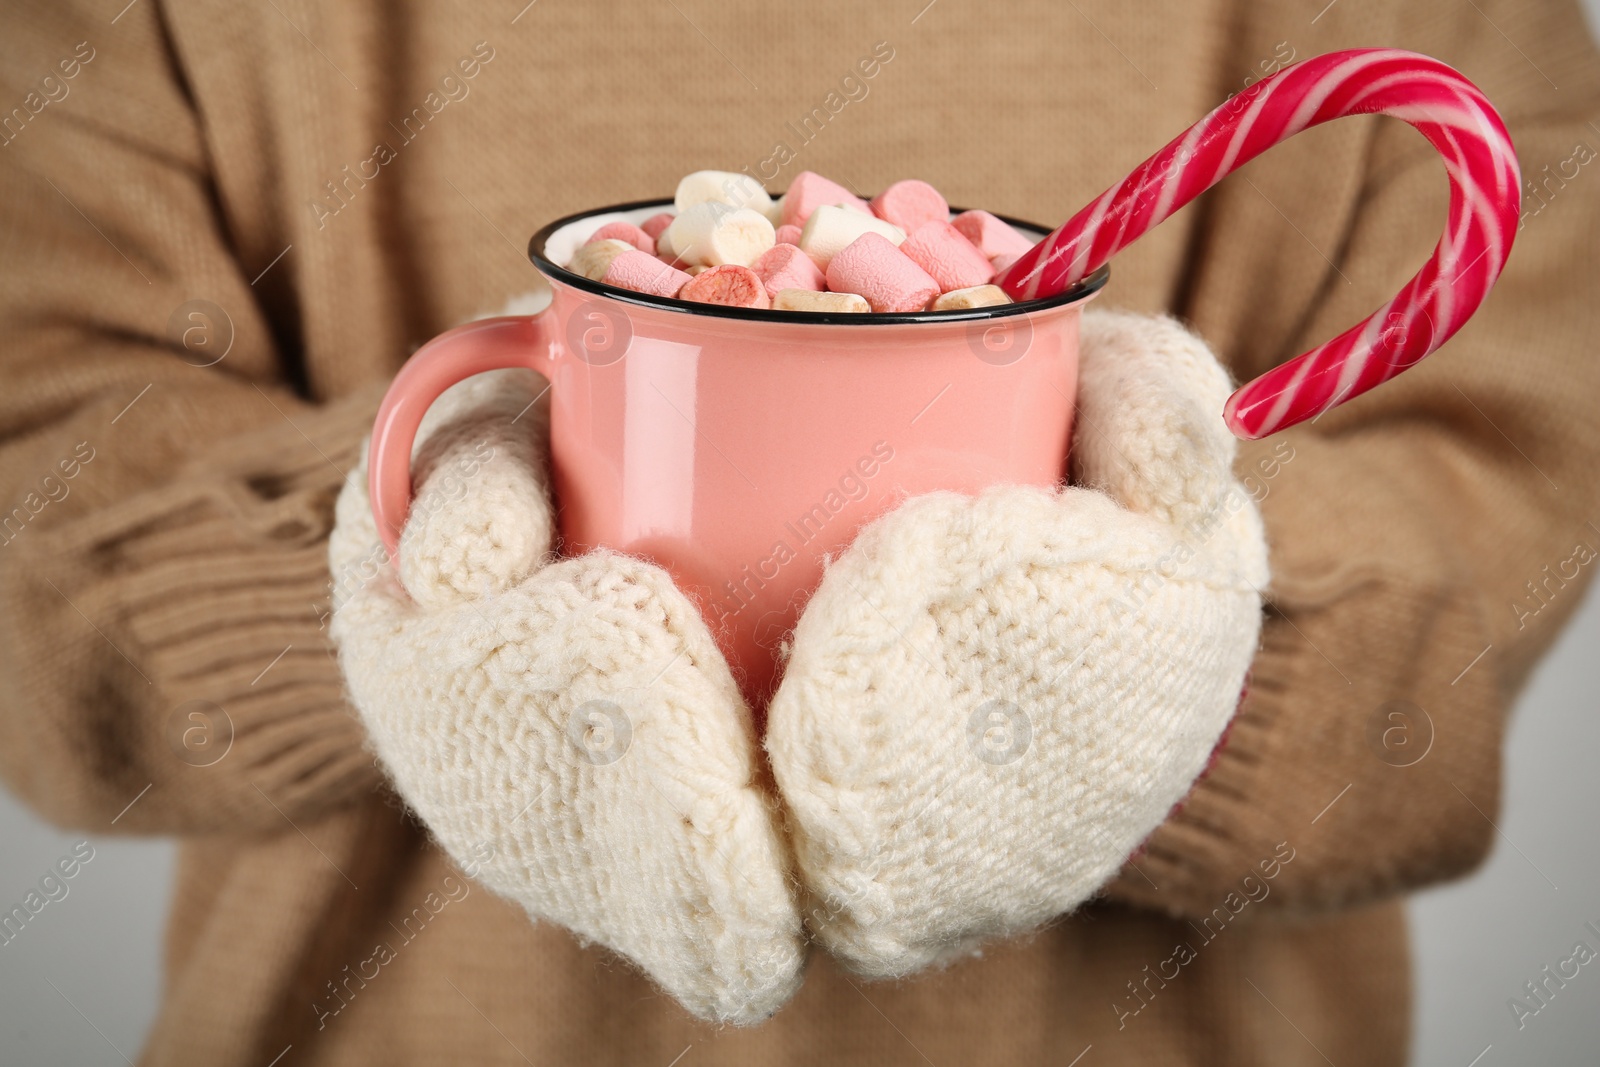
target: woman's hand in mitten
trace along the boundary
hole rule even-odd
[[[1171,320],[1092,312],[1084,316],[1072,488],[997,487],[975,498],[943,493],[914,499],[869,527],[828,571],[797,625],[791,661],[770,710],[766,746],[787,808],[812,922],[820,942],[853,969],[869,976],[900,976],[954,956],[984,939],[1028,930],[1080,905],[1108,881],[1200,775],[1235,708],[1258,639],[1267,555],[1259,513],[1230,470],[1236,447],[1221,418],[1229,378],[1203,343]]]
[[[477,377],[454,388],[430,410],[413,467],[418,492],[399,545],[399,575],[386,561],[367,500],[365,462],[342,491],[329,555],[336,588],[332,631],[347,684],[376,751],[402,796],[449,854],[492,889],[530,912],[627,956],[699,1018],[745,1024],[768,1017],[798,988],[805,941],[773,811],[758,783],[762,769],[751,717],[699,614],[658,567],[606,552],[549,563],[553,518],[544,485],[544,412],[533,403],[539,381],[531,372],[507,371]]]

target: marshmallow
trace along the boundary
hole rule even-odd
[[[667,252],[686,264],[714,266],[728,264],[747,266],[776,243],[773,225],[760,212],[746,208],[735,208],[718,201],[704,201],[690,207],[679,214],[657,240],[658,253],[662,252],[661,241],[667,241]]]
[[[781,224],[803,226],[819,206],[826,205],[843,206],[862,214],[872,215],[869,204],[842,186],[811,171],[804,171],[795,177],[783,198]]]
[[[787,244],[798,246],[802,230],[800,226],[789,224],[784,224],[777,227],[775,233],[775,242],[779,245]]]
[[[779,291],[773,298],[772,307],[777,310],[834,313],[866,313],[872,310],[867,300],[858,294],[843,292],[825,292],[799,288],[788,288]]]
[[[656,236],[655,249],[656,255],[669,263],[675,259],[666,229]]]
[[[925,222],[900,245],[900,250],[926,271],[939,285],[942,293],[983,285],[993,278],[995,271],[988,259],[969,241],[946,220]]]
[[[870,202],[871,211],[878,217],[898,227],[909,234],[929,222],[949,222],[949,207],[944,197],[931,185],[918,179],[896,181]]]
[[[931,306],[931,310],[938,311],[978,308],[1012,303],[1011,298],[997,286],[986,284],[949,291],[936,298]]]
[[[938,283],[886,238],[876,232],[867,232],[832,257],[826,272],[828,287],[836,292],[857,293],[866,299],[875,313],[922,311],[940,292]]]
[[[881,236],[896,246],[907,238],[900,229],[869,214],[864,214],[836,206],[824,205],[816,208],[803,227],[799,246],[810,255],[820,268],[826,271],[833,256],[864,234],[871,233]]]
[[[654,253],[655,242],[653,237],[641,228],[625,221],[614,221],[601,226],[590,238],[588,243],[598,240],[615,239],[626,241],[638,249],[647,253]]]
[[[777,244],[759,257],[750,267],[761,278],[769,294],[775,295],[781,290],[791,288],[797,289],[820,290],[825,287],[824,275],[811,258],[800,248],[791,244]]]
[[[674,297],[690,280],[690,276],[659,260],[653,255],[635,249],[620,253],[610,263],[602,279],[607,284],[660,297]]]
[[[662,212],[650,217],[640,224],[640,228],[653,239],[657,238],[670,224],[676,216],[671,212]]]
[[[1003,253],[1016,258],[1033,247],[1034,242],[1025,237],[1008,224],[986,211],[972,209],[957,216],[952,221],[952,225],[991,261]]]
[[[710,170],[704,170],[689,174],[680,181],[674,197],[675,207],[680,215],[695,205],[707,202],[720,202],[735,209],[750,208],[765,216],[772,210],[772,199],[761,184],[749,176],[741,173]]]
[[[1006,253],[1002,253],[991,260],[992,265],[995,269],[996,275],[1002,273],[1020,258],[1020,254]]]
[[[770,297],[760,278],[748,267],[735,264],[722,264],[710,268],[690,279],[679,292],[679,299],[754,309],[766,309],[770,307]]]
[[[612,238],[585,243],[574,254],[567,266],[568,270],[595,281],[600,281],[615,258],[624,252],[637,250],[629,242]]]
[[[785,200],[785,196],[780,196],[771,202],[770,206],[763,212],[775,228],[783,224],[783,205]]]

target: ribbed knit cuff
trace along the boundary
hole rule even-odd
[[[1257,892],[1268,910],[1308,912],[1361,905],[1461,874],[1483,860],[1490,845],[1505,703],[1491,621],[1474,576],[1432,517],[1449,513],[1448,500],[1418,502],[1423,491],[1442,496],[1450,483],[1416,479],[1424,460],[1378,435],[1332,441],[1301,431],[1278,465],[1294,465],[1274,480],[1262,506],[1272,550],[1273,588],[1247,695],[1210,772],[1148,840],[1146,850],[1103,890],[1108,899],[1194,918]]]
[[[355,466],[382,392],[376,385],[330,406],[298,409],[263,428],[220,441],[162,484],[6,550],[31,554],[11,562],[12,649],[23,696],[34,707],[21,729],[34,758],[6,761],[14,785],[53,819],[101,829],[178,833],[284,828],[371,790],[380,781],[327,641],[328,584],[327,543],[337,491]]]

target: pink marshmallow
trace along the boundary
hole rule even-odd
[[[910,234],[928,222],[949,222],[948,202],[932,185],[919,180],[911,179],[897,182],[891,185],[870,202],[870,207],[875,215]]]
[[[802,231],[802,226],[786,224],[778,227],[775,232],[776,245],[798,245]]]
[[[1003,272],[1020,258],[1020,254],[1004,253],[995,257],[991,262],[997,275]]]
[[[769,309],[771,300],[769,293],[758,276],[749,268],[734,264],[724,264],[711,267],[694,276],[679,292],[679,299],[754,309]]]
[[[640,224],[640,228],[654,240],[660,235],[674,219],[675,215],[670,212],[661,212],[647,219]]]
[[[642,251],[630,250],[621,253],[613,259],[602,279],[604,283],[660,297],[674,297],[691,279],[688,274],[664,263],[656,257]]]
[[[951,224],[984,255],[991,260],[1001,255],[1019,256],[1033,247],[1033,243],[1008,224],[986,211],[974,210],[959,214]]]
[[[588,243],[599,240],[610,239],[617,239],[625,241],[641,251],[654,254],[655,248],[655,238],[639,227],[624,221],[613,221],[602,226],[591,236]]]
[[[987,284],[996,273],[989,260],[949,222],[938,220],[924,223],[901,244],[899,250],[924,270],[939,284],[942,293]]]
[[[858,238],[831,259],[826,275],[828,286],[833,291],[859,294],[866,299],[875,313],[921,311],[941,292],[938,283],[883,235],[869,232]]]
[[[783,199],[781,223],[785,225],[802,226],[817,207],[825,205],[839,205],[870,214],[871,210],[867,202],[840,185],[811,171],[804,171],[795,177]]]
[[[824,275],[811,258],[797,246],[790,244],[778,244],[762,254],[750,267],[761,279],[769,294],[775,297],[777,293],[786,288],[821,290],[825,288]]]

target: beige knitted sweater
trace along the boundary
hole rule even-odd
[[[0,757],[8,785],[49,818],[94,833],[176,834],[184,838],[161,1015],[142,1059],[148,1064],[517,1063],[1054,1063],[1113,1064],[1402,1063],[1409,1017],[1402,893],[1471,870],[1492,845],[1504,711],[1575,603],[1596,547],[1600,305],[1593,300],[1600,64],[1571,0],[1437,2],[1209,0],[1180,4],[941,3],[749,5],[534,2],[406,4],[144,0],[133,4],[39,3],[8,11],[0,37],[1,324]],[[1457,65],[1502,107],[1532,184],[1517,248],[1498,290],[1463,333],[1418,370],[1318,421],[1243,450],[1240,472],[1261,500],[1272,548],[1273,602],[1249,696],[1215,769],[1100,901],[1036,934],[904,983],[863,984],[817,958],[797,999],[761,1028],[717,1031],[696,1023],[625,965],[493,897],[447,863],[383,786],[327,651],[327,540],[332,504],[387,380],[418,342],[537,283],[522,242],[540,222],[588,206],[667,193],[688,169],[748,167],[774,189],[810,168],[869,192],[901,176],[925,177],[959,203],[1055,223],[1249,79],[1292,57],[1360,45],[1413,47]],[[1401,285],[1438,237],[1446,185],[1431,148],[1394,120],[1350,119],[1275,149],[1117,260],[1107,303],[1184,316],[1245,378],[1350,324]]]

